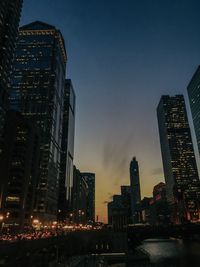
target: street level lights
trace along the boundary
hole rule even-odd
[[[2,233],[4,222],[3,224],[4,216],[2,215],[0,215],[0,220],[1,226],[0,230],[1,228],[1,233]]]

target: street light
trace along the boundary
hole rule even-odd
[[[1,232],[2,232],[4,223],[3,224],[4,216],[2,215],[0,215],[1,228]]]
[[[38,219],[34,219],[33,222],[33,224],[38,224],[39,222],[39,220]]]

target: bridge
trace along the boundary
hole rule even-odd
[[[133,253],[134,250],[143,240],[151,238],[168,238],[170,237],[186,239],[195,238],[200,238],[200,225],[186,225],[184,226],[130,226],[122,232],[116,232],[111,229],[105,229],[89,231],[82,231],[65,233],[61,236],[53,237],[47,239],[33,240],[25,240],[14,242],[0,243],[0,266],[24,266],[28,267],[35,266],[33,267],[65,266],[64,263],[68,261],[71,257],[92,254],[119,253],[126,253],[128,254]]]

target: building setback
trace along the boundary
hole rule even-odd
[[[2,154],[3,156],[0,161],[0,166],[1,170],[0,177],[0,212],[4,217],[4,223],[9,224],[13,226],[22,228],[22,227],[31,223],[31,219],[33,215],[36,187],[39,171],[39,154],[40,136],[33,122],[26,121],[20,113],[13,111],[8,111],[6,116],[5,125],[5,140]]]
[[[140,186],[139,169],[138,162],[134,156],[130,164],[130,177],[131,195],[131,206],[132,222],[135,223],[139,223],[140,221],[140,214],[141,196]]]
[[[74,144],[75,122],[75,105],[76,99],[72,83],[70,79],[66,79],[65,83],[64,100],[63,111],[62,134],[61,152],[59,186],[59,190],[58,213],[58,220],[64,221],[67,217],[67,213],[71,212],[72,206],[72,200],[73,178],[73,170],[74,148]]]
[[[167,96],[162,96],[157,109],[157,113],[161,148],[164,171],[166,186],[167,197],[168,201],[173,207],[173,221],[178,223],[186,221],[197,221],[199,218],[199,210],[200,188],[199,180],[194,152],[190,130],[188,122],[187,114],[183,95],[177,95],[173,97]]]
[[[20,17],[22,5],[23,0],[1,0],[0,5],[0,152],[1,154],[1,149],[3,129],[5,118],[5,113],[9,106],[8,101],[8,89],[9,85],[13,59],[15,46],[16,44],[16,40],[18,33],[18,28]]]
[[[19,110],[27,119],[36,121],[37,125],[40,130],[41,137],[40,154],[40,174],[37,186],[37,196],[36,200],[35,213],[40,220],[45,221],[55,220],[57,218],[58,198],[58,188],[61,150],[63,110],[66,64],[67,58],[64,41],[60,32],[54,26],[41,22],[37,21],[20,28],[14,63],[14,71],[11,83],[10,96],[10,101],[12,109]]]
[[[197,141],[199,153],[200,153],[200,66],[199,66],[196,71],[191,80],[187,88],[187,92],[188,92],[190,106],[192,114],[193,122],[195,130]]]

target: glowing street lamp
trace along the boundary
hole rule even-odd
[[[0,230],[1,228],[1,233],[3,230],[4,222],[3,224],[4,216],[2,215],[0,215],[0,220],[1,226]]]

